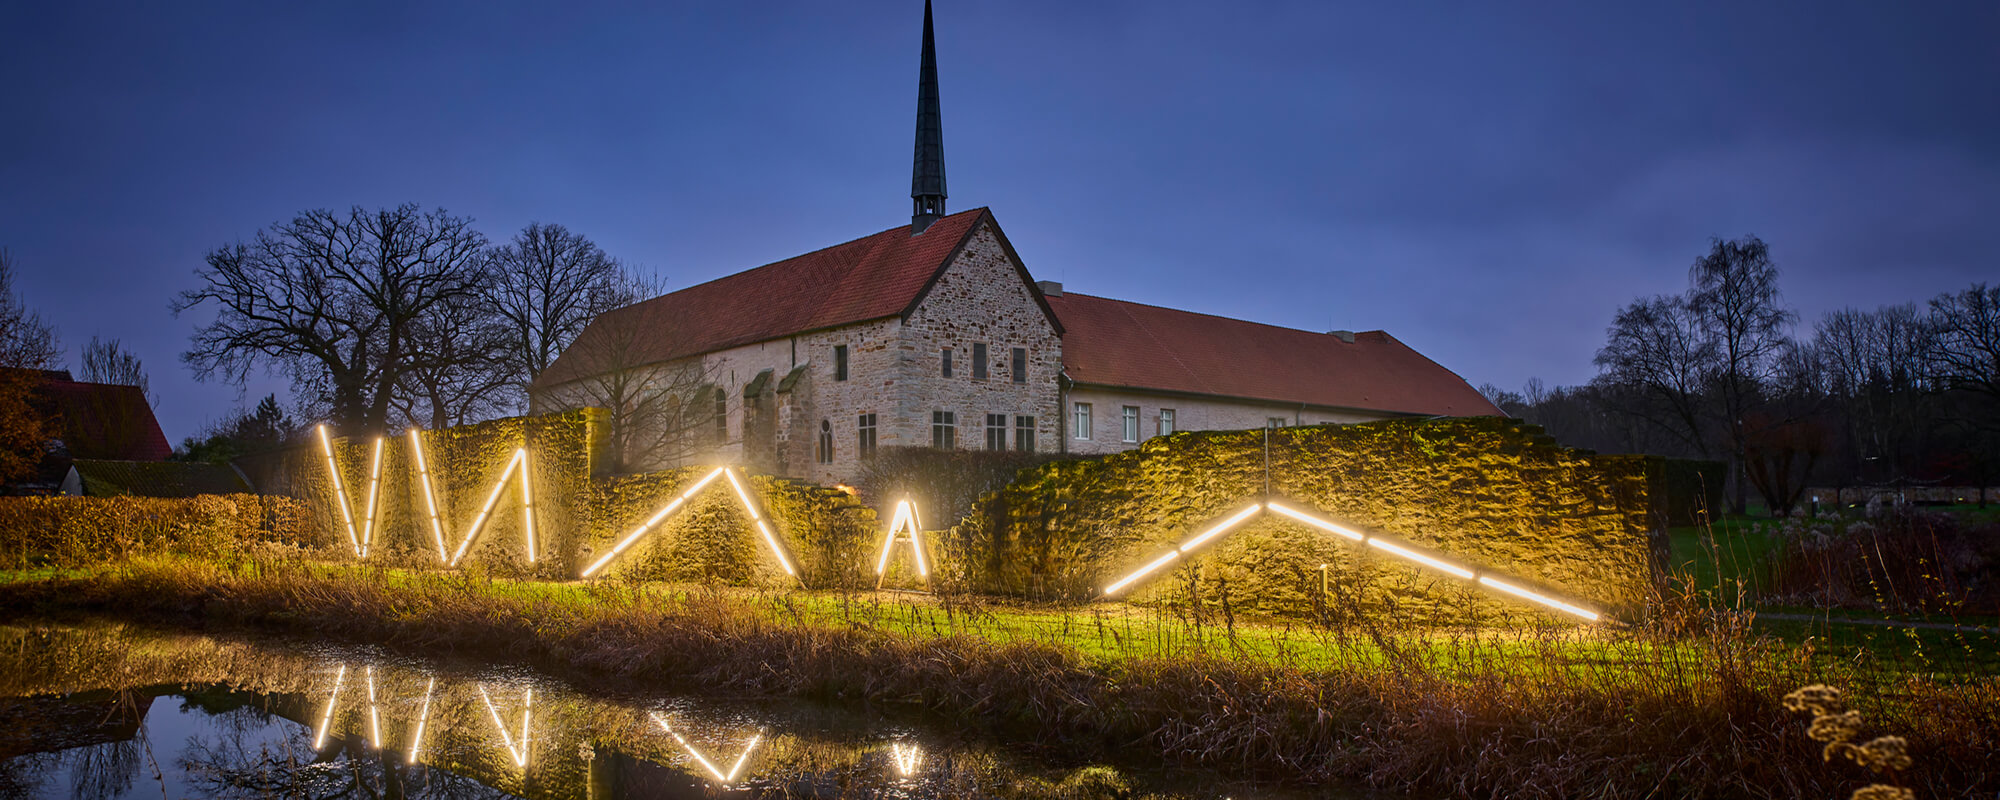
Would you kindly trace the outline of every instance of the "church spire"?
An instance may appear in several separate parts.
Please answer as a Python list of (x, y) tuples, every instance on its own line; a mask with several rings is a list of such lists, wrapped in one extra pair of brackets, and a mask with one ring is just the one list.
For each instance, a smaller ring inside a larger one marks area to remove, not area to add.
[(912, 235), (921, 233), (933, 222), (945, 214), (946, 188), (943, 155), (940, 105), (930, 0), (925, 1), (913, 174), (912, 195), (913, 200)]

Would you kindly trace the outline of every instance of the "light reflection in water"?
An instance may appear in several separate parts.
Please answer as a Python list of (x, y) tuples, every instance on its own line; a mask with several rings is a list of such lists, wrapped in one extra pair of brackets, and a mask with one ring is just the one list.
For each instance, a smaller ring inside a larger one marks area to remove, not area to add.
[(652, 719), (667, 733), (692, 757), (712, 774), (722, 783), (726, 785), (734, 782), (752, 752), (764, 736), (761, 731), (750, 738), (741, 753), (726, 774), (722, 771), (678, 732), (673, 729), (663, 717), (656, 712), (651, 712)]
[(530, 720), (533, 692), (532, 687), (526, 690), (523, 701), (520, 743), (518, 751), (514, 746), (513, 740), (492, 701), (484, 685), (480, 683), (478, 690), (503, 740), (504, 746), (519, 767), (526, 768), (528, 759)]
[(314, 743), (314, 749), (318, 750), (324, 748), (324, 743), (344, 677), (345, 665), (341, 664), (338, 671), (332, 692), (329, 697)]
[(920, 760), (920, 748), (915, 744), (892, 743), (892, 756), (894, 764), (900, 776), (906, 778), (911, 777), (915, 772)]

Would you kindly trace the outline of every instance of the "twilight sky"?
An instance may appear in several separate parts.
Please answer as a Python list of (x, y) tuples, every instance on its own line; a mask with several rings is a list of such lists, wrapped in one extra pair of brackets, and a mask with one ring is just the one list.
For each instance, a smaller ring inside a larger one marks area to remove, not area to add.
[[(951, 210), (991, 206), (1032, 273), (1078, 291), (1310, 329), (1385, 329), (1474, 383), (1585, 382), (1612, 313), (1635, 296), (1677, 290), (1710, 236), (1758, 235), (1768, 241), (1806, 326), (1832, 308), (1916, 301), (2000, 276), (2000, 3), (1982, 1), (1564, 4), (1103, 2), (941, 2), (936, 13)], [(531, 220), (562, 223), (679, 287), (906, 223), (921, 1), (527, 5), (499, 3), (8, 4), (0, 18), (0, 243), (14, 252), (27, 302), (57, 323), (72, 358), (92, 335), (122, 338), (148, 365), (167, 435), (175, 441), (284, 382), (266, 378), (248, 389), (196, 383), (177, 358), (197, 320), (167, 311), (208, 251), (307, 209), (417, 203), (475, 217), (489, 238), (505, 239)]]

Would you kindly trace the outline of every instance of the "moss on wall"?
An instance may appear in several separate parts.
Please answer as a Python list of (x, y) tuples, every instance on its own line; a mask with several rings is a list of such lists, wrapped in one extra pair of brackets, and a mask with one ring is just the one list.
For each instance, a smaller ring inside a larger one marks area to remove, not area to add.
[[(1558, 447), (1534, 427), (1495, 417), (1286, 428), (1268, 432), (1268, 492), (1350, 526), (1393, 535), (1460, 560), (1628, 615), (1645, 607), (1653, 573), (1646, 459), (1599, 455)], [(1049, 463), (979, 501), (972, 513), (940, 540), (942, 568), (966, 588), (1049, 599), (1084, 599), (1266, 493), (1266, 431), (1180, 433), (1150, 440), (1136, 450), (1100, 459)], [(1278, 613), (1302, 613), (1329, 606), (1336, 612), (1377, 613), (1388, 610), (1457, 622), (1473, 615), (1517, 615), (1524, 608), (1440, 575), (1267, 513), (1128, 593), (1136, 601), (1161, 601), (1197, 592), (1205, 603)], [(1320, 595), (1320, 564), (1326, 564), (1328, 595)]]

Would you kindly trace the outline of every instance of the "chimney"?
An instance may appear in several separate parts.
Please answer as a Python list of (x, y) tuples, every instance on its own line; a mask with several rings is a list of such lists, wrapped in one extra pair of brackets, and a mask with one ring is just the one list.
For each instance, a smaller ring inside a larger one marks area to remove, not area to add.
[(1355, 342), (1355, 333), (1350, 330), (1335, 330), (1328, 333), (1342, 340), (1343, 342), (1351, 344)]
[(1035, 284), (1045, 297), (1063, 297), (1063, 284), (1056, 281), (1039, 281)]

